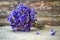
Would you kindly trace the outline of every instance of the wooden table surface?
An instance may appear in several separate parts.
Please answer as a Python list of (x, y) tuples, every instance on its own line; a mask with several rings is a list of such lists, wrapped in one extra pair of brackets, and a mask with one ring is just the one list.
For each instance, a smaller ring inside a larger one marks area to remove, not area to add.
[[(47, 28), (40, 30), (39, 30), (35, 28), (30, 28), (33, 29), (29, 32), (14, 32), (10, 31), (12, 30), (10, 26), (2, 26), (4, 27), (0, 27), (0, 40), (60, 40), (60, 26), (50, 26), (52, 27), (48, 26), (45, 27), (49, 27)], [(54, 29), (56, 31), (56, 35), (52, 36), (51, 37), (50, 30), (50, 29)], [(39, 32), (39, 35), (36, 34), (36, 32)]]

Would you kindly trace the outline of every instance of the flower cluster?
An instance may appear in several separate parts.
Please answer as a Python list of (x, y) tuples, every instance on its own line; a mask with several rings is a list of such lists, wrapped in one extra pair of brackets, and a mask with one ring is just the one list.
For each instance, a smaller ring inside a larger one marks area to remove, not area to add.
[(30, 27), (33, 26), (32, 23), (35, 23), (36, 19), (37, 20), (35, 16), (37, 13), (34, 8), (30, 8), (29, 6), (26, 6), (21, 3), (17, 6), (17, 9), (16, 10), (12, 10), (11, 14), (9, 15), (8, 20), (9, 21), (12, 28), (13, 29), (15, 29), (21, 31), (30, 31)]

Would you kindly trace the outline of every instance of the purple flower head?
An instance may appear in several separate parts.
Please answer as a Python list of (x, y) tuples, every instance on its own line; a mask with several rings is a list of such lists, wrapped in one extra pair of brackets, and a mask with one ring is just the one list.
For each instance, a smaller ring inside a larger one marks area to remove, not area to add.
[(35, 16), (36, 13), (34, 8), (31, 9), (30, 7), (26, 6), (21, 3), (17, 6), (17, 9), (16, 10), (12, 10), (11, 14), (8, 18), (8, 22), (9, 20), (11, 27), (12, 25), (13, 30), (15, 28), (19, 30), (18, 28), (21, 27), (20, 30), (22, 31), (23, 30), (27, 32), (30, 31), (30, 27), (33, 25), (30, 23), (36, 19)]
[(20, 3), (19, 6), (24, 6), (24, 4), (22, 3)]
[(17, 10), (18, 9), (22, 7), (23, 7), (25, 6), (21, 3), (17, 6)]
[(51, 31), (51, 35), (55, 35), (56, 32), (54, 30), (52, 33)]
[(51, 35), (55, 35), (56, 32), (52, 29), (51, 28), (51, 32), (50, 30)]
[(37, 32), (35, 33), (38, 35), (41, 33)]
[(35, 11), (35, 8), (30, 9), (33, 11)]

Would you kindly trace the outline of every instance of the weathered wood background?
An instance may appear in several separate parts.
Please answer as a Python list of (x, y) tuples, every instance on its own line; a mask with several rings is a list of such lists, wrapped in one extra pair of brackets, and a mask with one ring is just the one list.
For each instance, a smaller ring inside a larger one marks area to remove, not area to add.
[[(44, 0), (42, 0), (42, 1), (41, 0), (29, 0), (27, 1), (27, 0), (23, 1), (23, 0), (18, 0), (18, 1), (15, 1), (15, 0), (10, 1), (10, 0), (8, 1), (8, 0), (5, 1), (4, 0), (0, 0), (0, 26), (2, 26), (2, 25), (8, 25), (9, 23), (8, 24), (7, 17), (8, 17), (8, 15), (11, 13), (11, 10), (16, 9), (17, 4), (18, 4), (22, 2), (26, 5), (30, 6), (30, 7), (34, 7), (36, 10), (38, 14), (37, 14), (37, 19), (38, 19), (38, 21), (40, 21), (40, 22), (48, 25), (60, 25), (59, 21), (60, 22), (60, 2), (57, 1), (58, 2), (54, 1), (54, 2), (51, 2), (52, 0), (44, 1)], [(44, 1), (44, 2), (42, 2), (42, 1)], [(43, 6), (42, 6), (43, 3)], [(41, 1), (41, 2), (40, 1)]]

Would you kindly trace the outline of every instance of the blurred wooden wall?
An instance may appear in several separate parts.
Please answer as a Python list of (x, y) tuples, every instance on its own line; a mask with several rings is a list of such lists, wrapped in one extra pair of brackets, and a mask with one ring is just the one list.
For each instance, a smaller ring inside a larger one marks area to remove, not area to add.
[[(3, 1), (5, 0), (0, 0), (0, 25), (8, 25), (9, 23), (7, 20), (8, 15), (10, 14), (13, 9), (16, 9), (16, 7), (20, 2), (21, 4), (21, 1), (26, 5), (32, 7), (34, 7), (36, 10), (38, 14), (37, 13), (37, 17), (38, 21), (40, 21), (44, 23), (45, 24), (50, 25), (54, 24), (54, 25), (58, 24), (57, 25), (59, 24), (60, 25), (59, 21), (60, 23), (60, 6), (55, 6), (60, 4), (60, 2), (55, 2), (57, 1), (51, 2), (52, 0), (47, 1), (47, 0), (46, 1), (45, 3), (45, 0), (26, 0), (23, 2), (23, 0), (20, 1), (21, 0), (16, 1), (17, 0), (11, 0), (7, 1), (9, 0)], [(42, 3), (43, 4), (45, 5), (42, 7), (47, 7), (45, 9), (41, 8), (43, 9), (40, 9)], [(50, 21), (47, 19), (51, 18)], [(53, 24), (52, 22), (53, 19)], [(32, 1), (32, 2), (31, 3), (31, 1)], [(38, 3), (38, 1), (39, 1), (39, 2)], [(40, 1), (41, 1), (41, 2), (40, 3)], [(25, 2), (27, 3), (24, 3)], [(49, 8), (51, 9), (48, 9)], [(43, 19), (43, 20), (42, 21), (42, 19)], [(46, 20), (45, 21), (45, 19), (46, 19)]]

